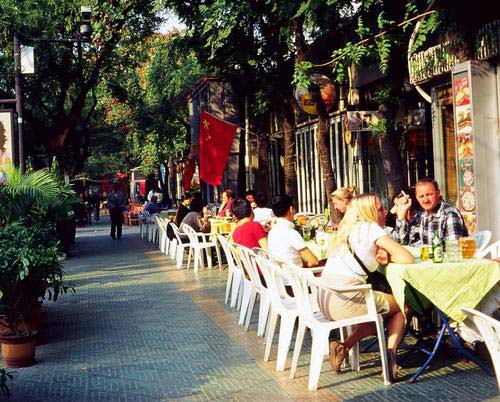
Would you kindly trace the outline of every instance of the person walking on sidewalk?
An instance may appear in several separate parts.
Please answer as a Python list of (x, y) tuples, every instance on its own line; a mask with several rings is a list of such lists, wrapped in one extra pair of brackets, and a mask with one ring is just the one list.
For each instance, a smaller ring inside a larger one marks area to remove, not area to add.
[(111, 230), (110, 235), (113, 240), (121, 238), (122, 234), (123, 211), (126, 204), (126, 197), (124, 193), (120, 188), (119, 183), (115, 182), (113, 185), (113, 190), (108, 196), (107, 203), (110, 214), (111, 224)]

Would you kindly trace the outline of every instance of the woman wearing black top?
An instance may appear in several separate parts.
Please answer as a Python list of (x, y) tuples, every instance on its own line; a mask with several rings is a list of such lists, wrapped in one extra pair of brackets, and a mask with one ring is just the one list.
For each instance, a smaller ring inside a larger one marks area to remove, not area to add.
[(186, 193), (181, 197), (181, 202), (179, 206), (174, 219), (174, 223), (179, 227), (181, 223), (185, 216), (190, 212), (190, 208), (189, 207), (191, 203), (193, 197), (190, 193)]

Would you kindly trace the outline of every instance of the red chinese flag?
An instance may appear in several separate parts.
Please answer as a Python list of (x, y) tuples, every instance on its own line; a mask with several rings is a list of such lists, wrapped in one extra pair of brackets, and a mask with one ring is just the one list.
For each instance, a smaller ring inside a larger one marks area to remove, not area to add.
[(200, 167), (200, 179), (207, 183), (218, 187), (221, 183), (222, 175), (228, 159), (234, 137), (238, 128), (236, 125), (223, 121), (204, 111), (200, 114), (200, 137), (199, 141)]

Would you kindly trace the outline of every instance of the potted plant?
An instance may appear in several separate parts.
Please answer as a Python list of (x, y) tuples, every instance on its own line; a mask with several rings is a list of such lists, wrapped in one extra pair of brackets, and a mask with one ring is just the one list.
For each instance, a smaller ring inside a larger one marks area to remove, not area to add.
[[(31, 325), (29, 320), (32, 316), (32, 312), (39, 300), (47, 295), (49, 299), (56, 300), (61, 291), (66, 293), (70, 287), (63, 285), (63, 271), (59, 261), (61, 253), (55, 236), (49, 228), (34, 226), (29, 228), (19, 223), (0, 228), (0, 325), (5, 329), (0, 336), (2, 344), (2, 353), (6, 364), (10, 367), (19, 367), (29, 365), (34, 363), (36, 329)], [(17, 352), (22, 353), (18, 357)]]
[(76, 198), (72, 190), (48, 170), (44, 170), (22, 174), (14, 167), (8, 165), (2, 167), (6, 181), (0, 185), (0, 338), (2, 344), (2, 353), (6, 364), (11, 367), (19, 367), (34, 363), (36, 326), (33, 325), (33, 318), (41, 315), (35, 312), (39, 306), (39, 301), (46, 297), (50, 300), (56, 300), (61, 292), (65, 293), (72, 288), (63, 284), (63, 272), (60, 262), (62, 253), (56, 230), (57, 221), (67, 215), (67, 211)]

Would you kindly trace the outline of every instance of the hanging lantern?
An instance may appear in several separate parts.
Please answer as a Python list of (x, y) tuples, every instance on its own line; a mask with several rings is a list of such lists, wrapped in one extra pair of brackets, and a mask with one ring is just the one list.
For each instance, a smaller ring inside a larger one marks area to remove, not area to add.
[[(328, 112), (332, 110), (336, 99), (336, 91), (334, 86), (331, 82), (328, 77), (320, 74), (312, 74), (311, 77), (312, 82), (320, 87), (321, 97), (325, 106), (326, 111)], [(295, 90), (295, 97), (300, 108), (305, 112), (312, 115), (318, 115), (317, 111), (316, 104), (309, 89), (304, 89), (302, 90)]]

